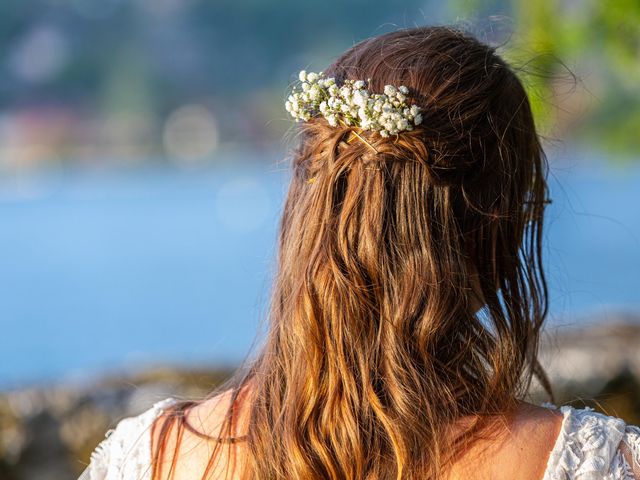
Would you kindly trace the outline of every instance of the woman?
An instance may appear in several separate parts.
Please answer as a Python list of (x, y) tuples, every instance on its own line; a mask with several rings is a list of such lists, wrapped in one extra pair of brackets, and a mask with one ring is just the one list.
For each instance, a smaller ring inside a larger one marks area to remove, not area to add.
[(522, 401), (534, 376), (551, 396), (550, 386), (537, 360), (538, 339), (547, 311), (547, 290), (541, 262), (542, 213), (547, 202), (546, 158), (539, 142), (526, 93), (512, 69), (490, 48), (463, 32), (447, 27), (418, 27), (374, 37), (347, 50), (323, 75), (300, 73), (301, 86), (287, 99), (287, 109), (299, 122), (299, 141), (292, 155), (293, 174), (280, 226), (278, 268), (273, 289), (268, 337), (257, 359), (204, 402), (163, 401), (139, 417), (124, 419), (95, 452), (85, 478), (96, 479), (436, 479), (623, 479), (640, 478), (640, 429), (586, 409), (540, 407)]

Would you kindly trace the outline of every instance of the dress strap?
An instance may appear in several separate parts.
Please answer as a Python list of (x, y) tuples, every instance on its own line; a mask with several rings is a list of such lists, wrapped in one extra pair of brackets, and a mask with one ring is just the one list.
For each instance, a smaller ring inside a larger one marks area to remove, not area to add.
[(166, 408), (174, 404), (177, 400), (169, 398), (156, 403), (149, 409), (138, 416), (125, 418), (118, 423), (115, 428), (107, 431), (105, 438), (96, 448), (91, 455), (90, 463), (78, 480), (148, 480), (151, 476), (151, 443), (150, 430), (154, 422), (163, 412)]

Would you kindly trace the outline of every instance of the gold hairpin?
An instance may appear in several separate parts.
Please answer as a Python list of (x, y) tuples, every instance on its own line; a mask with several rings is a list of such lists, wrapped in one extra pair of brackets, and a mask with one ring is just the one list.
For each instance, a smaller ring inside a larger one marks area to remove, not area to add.
[[(353, 130), (350, 130), (349, 136), (346, 141), (347, 143), (351, 144), (351, 143), (356, 137), (360, 140), (371, 149), (374, 153), (378, 154), (379, 153), (377, 149), (363, 137), (359, 135), (357, 131), (352, 129)], [(347, 123), (346, 125), (341, 119), (340, 122), (343, 126), (348, 127)], [(363, 129), (359, 127), (356, 128), (362, 133)]]
[[(370, 148), (374, 153), (379, 154), (378, 150), (372, 145), (354, 129), (352, 129), (349, 133), (346, 143), (351, 144), (352, 141), (357, 138)], [(310, 178), (306, 182), (307, 184), (314, 183), (317, 177), (315, 176)], [(339, 121), (343, 126), (348, 127), (348, 125), (341, 120)], [(379, 170), (379, 167), (367, 167), (367, 169), (374, 169)], [(364, 131), (359, 127), (355, 128), (361, 132)]]

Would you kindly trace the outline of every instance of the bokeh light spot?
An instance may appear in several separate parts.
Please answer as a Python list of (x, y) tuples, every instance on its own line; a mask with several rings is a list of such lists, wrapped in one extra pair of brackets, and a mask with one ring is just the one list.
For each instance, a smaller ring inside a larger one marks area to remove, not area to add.
[(180, 107), (170, 114), (164, 126), (163, 142), (166, 153), (172, 161), (182, 164), (187, 164), (203, 160), (215, 150), (218, 144), (218, 132), (217, 123), (212, 113), (205, 106), (194, 104)]

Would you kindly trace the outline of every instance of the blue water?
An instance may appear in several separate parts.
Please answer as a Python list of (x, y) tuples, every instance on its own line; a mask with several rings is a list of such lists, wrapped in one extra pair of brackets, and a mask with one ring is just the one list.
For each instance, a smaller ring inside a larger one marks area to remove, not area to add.
[[(0, 178), (0, 386), (82, 377), (89, 374), (157, 362), (230, 364), (241, 360), (251, 345), (260, 319), (265, 315), (270, 285), (276, 229), (288, 178), (285, 166), (274, 159), (251, 160), (194, 170), (172, 168), (80, 169)], [(584, 156), (551, 158), (550, 188), (553, 202), (548, 208), (544, 251), (551, 296), (551, 325), (575, 325), (594, 313), (606, 321), (621, 311), (640, 312), (640, 165), (618, 169), (594, 155)]]

